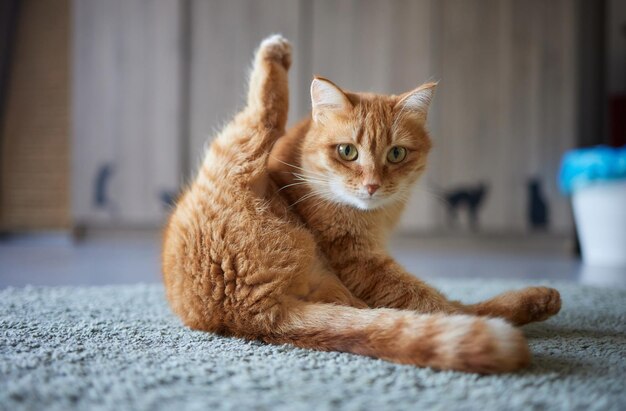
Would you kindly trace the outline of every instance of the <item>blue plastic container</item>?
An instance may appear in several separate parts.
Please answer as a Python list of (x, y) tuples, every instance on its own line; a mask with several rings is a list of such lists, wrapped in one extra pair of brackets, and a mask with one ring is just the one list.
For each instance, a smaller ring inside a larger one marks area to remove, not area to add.
[(606, 146), (598, 146), (592, 148), (578, 149), (567, 152), (562, 159), (559, 180), (560, 189), (566, 194), (571, 194), (578, 189), (600, 182), (626, 179), (626, 146), (621, 148), (613, 148)]
[(574, 150), (566, 153), (562, 161), (559, 179), (560, 190), (572, 196), (572, 203), (584, 261), (587, 265), (598, 266), (613, 266), (626, 267), (626, 146), (618, 149), (603, 146), (593, 148)]

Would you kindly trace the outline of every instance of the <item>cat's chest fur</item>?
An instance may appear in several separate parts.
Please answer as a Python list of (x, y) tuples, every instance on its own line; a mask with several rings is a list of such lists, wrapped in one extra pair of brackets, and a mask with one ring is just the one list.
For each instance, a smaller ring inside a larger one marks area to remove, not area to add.
[[(320, 249), (327, 255), (332, 254), (337, 250), (350, 251), (354, 252), (358, 249), (369, 249), (383, 247), (387, 235), (394, 225), (401, 210), (383, 210), (361, 211), (346, 205), (337, 204), (311, 195), (311, 190), (306, 184), (289, 187), (278, 191), (277, 194), (281, 196), (288, 208), (306, 227), (313, 234)], [(273, 176), (280, 175), (276, 182), (278, 187), (285, 187), (294, 182), (285, 176), (287, 165), (284, 169), (274, 171)]]

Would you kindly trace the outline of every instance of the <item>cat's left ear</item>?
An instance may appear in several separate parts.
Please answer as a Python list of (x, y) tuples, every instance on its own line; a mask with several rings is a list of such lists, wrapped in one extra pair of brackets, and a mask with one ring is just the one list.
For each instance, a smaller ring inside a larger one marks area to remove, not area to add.
[(394, 107), (394, 111), (399, 115), (411, 117), (418, 121), (425, 122), (427, 118), (428, 112), (434, 93), (436, 87), (438, 83), (434, 82), (425, 83), (414, 90), (404, 94), (399, 97), (399, 100)]

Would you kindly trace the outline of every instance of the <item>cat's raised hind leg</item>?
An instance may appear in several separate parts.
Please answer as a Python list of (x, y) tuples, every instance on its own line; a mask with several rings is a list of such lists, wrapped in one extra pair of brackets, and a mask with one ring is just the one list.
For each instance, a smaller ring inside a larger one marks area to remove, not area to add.
[(251, 70), (247, 102), (248, 115), (253, 116), (253, 120), (268, 129), (275, 131), (280, 135), (284, 134), (289, 105), (288, 72), (291, 65), (291, 45), (285, 38), (277, 34), (264, 39), (257, 50), (252, 71)]
[[(246, 105), (225, 128), (212, 146), (213, 150), (227, 156), (228, 171), (233, 176), (233, 181), (242, 179), (260, 196), (264, 195), (269, 179), (267, 175), (267, 160), (272, 146), (278, 138), (284, 134), (289, 105), (288, 70), (291, 64), (291, 44), (280, 35), (273, 35), (262, 41), (255, 55), (250, 75)], [(208, 157), (208, 163), (214, 159)]]

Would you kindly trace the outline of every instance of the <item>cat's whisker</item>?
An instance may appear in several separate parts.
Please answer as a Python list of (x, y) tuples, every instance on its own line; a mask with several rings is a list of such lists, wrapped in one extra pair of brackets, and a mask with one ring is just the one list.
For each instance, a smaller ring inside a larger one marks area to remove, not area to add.
[(325, 180), (318, 179), (309, 177), (297, 175), (293, 176), (296, 177), (293, 179), (300, 181), (314, 181), (321, 182)]
[(283, 164), (293, 168), (298, 169), (306, 173), (307, 173), (320, 176), (320, 177), (324, 177), (324, 175), (320, 173), (309, 171), (311, 170), (307, 170), (299, 166), (285, 162), (270, 154), (270, 157), (275, 160)]
[(304, 197), (303, 197), (289, 206), (289, 209), (293, 209), (295, 206), (304, 201), (308, 199), (314, 195), (309, 195)]
[[(338, 204), (334, 202), (322, 193), (319, 193), (319, 198), (317, 202), (311, 205), (307, 211), (312, 215), (316, 214), (322, 209), (326, 212), (334, 212), (338, 206)], [(327, 209), (330, 207), (330, 210)]]
[(310, 192), (301, 197), (301, 198), (289, 206), (289, 208), (293, 208), (296, 205), (318, 194), (315, 192)]
[(330, 205), (333, 211), (337, 205), (333, 200), (334, 199), (330, 197), (324, 192), (318, 189), (314, 188), (312, 190), (317, 198), (317, 202), (311, 205), (313, 212), (317, 212), (321, 207), (323, 205)]
[(324, 186), (329, 184), (329, 181), (325, 180), (312, 179), (308, 178), (297, 178), (296, 180), (303, 183), (307, 183), (311, 189), (314, 189), (315, 187)]
[(292, 183), (284, 186), (277, 190), (276, 192), (279, 192), (287, 188), (298, 185), (304, 185), (308, 183), (308, 181), (297, 181), (299, 182)]
[(326, 177), (322, 177), (324, 178), (313, 176), (309, 176), (304, 174), (296, 173), (291, 173), (297, 178), (295, 179), (311, 181), (324, 182), (329, 182), (329, 179)]
[(313, 186), (320, 185), (324, 185), (328, 183), (327, 181), (314, 180), (306, 179), (299, 179), (298, 182), (308, 183), (309, 185)]

